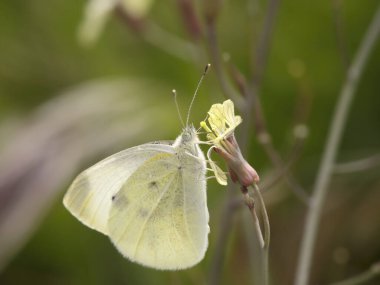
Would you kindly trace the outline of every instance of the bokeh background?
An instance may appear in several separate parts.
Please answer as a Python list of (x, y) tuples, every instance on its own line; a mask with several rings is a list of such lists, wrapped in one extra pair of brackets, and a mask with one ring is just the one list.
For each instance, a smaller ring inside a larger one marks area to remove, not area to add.
[[(217, 45), (223, 59), (224, 78), (238, 96), (243, 82), (249, 82), (259, 68), (261, 72), (259, 93), (267, 131), (271, 136), (274, 148), (281, 157), (288, 172), (274, 181), (278, 168), (266, 151), (250, 114), (242, 114), (245, 126), (237, 130), (238, 139), (246, 135), (245, 150), (248, 161), (259, 171), (272, 229), (270, 264), (272, 284), (292, 284), (307, 206), (294, 193), (296, 187), (310, 195), (314, 183), (335, 105), (349, 66), (378, 6), (378, 1), (331, 0), (327, 1), (206, 1), (151, 1), (149, 10), (117, 7), (116, 11), (109, 11), (106, 23), (96, 39), (92, 38), (97, 24), (87, 10), (88, 30), (84, 28), (86, 1), (42, 0), (38, 1), (2, 0), (0, 4), (0, 284), (212, 284), (212, 269), (218, 261), (223, 265), (218, 272), (219, 284), (256, 284), (251, 239), (253, 228), (246, 208), (237, 206), (228, 214), (232, 222), (222, 248), (217, 248), (221, 230), (230, 221), (225, 214), (226, 197), (241, 198), (238, 188), (227, 190), (210, 178), (207, 191), (210, 220), (209, 248), (204, 260), (192, 269), (178, 272), (163, 272), (141, 267), (126, 260), (117, 252), (106, 237), (81, 225), (62, 205), (62, 197), (76, 174), (97, 161), (119, 150), (149, 141), (175, 138), (181, 129), (171, 92), (173, 88), (177, 90), (182, 113), (186, 111), (204, 67), (215, 55), (207, 39), (205, 14), (216, 16)], [(370, 56), (360, 81), (339, 149), (337, 162), (344, 163), (367, 158), (363, 166), (348, 170), (337, 167), (330, 186), (317, 239), (310, 284), (326, 284), (360, 274), (380, 260), (380, 82), (380, 48), (378, 43)], [(191, 118), (196, 126), (203, 120), (211, 104), (223, 101), (226, 96), (213, 66), (199, 92)], [(263, 52), (259, 50), (263, 34), (269, 38)], [(292, 186), (283, 178), (290, 173), (294, 179)], [(380, 284), (380, 278), (376, 277), (364, 284)], [(224, 260), (216, 260), (216, 252), (224, 252)], [(267, 31), (268, 12), (273, 25)], [(191, 6), (195, 14), (195, 23), (189, 13)], [(82, 39), (77, 38), (82, 26)]]

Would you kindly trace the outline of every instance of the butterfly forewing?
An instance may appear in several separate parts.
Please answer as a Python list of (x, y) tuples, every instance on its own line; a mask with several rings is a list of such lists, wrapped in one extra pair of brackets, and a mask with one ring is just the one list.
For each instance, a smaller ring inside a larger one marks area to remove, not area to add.
[(107, 221), (108, 223), (108, 216), (112, 201), (112, 196), (119, 191), (122, 186), (132, 173), (148, 159), (160, 153), (170, 152), (173, 153), (173, 148), (168, 145), (158, 144), (145, 144), (122, 151), (111, 156), (101, 161), (84, 171), (74, 180), (64, 198), (64, 204), (69, 211), (82, 222), (86, 225), (105, 234), (108, 234)]

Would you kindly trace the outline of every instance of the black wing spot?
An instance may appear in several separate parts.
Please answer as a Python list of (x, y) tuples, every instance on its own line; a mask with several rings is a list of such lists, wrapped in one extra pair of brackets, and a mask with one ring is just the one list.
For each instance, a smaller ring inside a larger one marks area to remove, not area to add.
[(112, 199), (112, 203), (117, 207), (123, 208), (127, 206), (129, 203), (129, 202), (128, 198), (123, 195), (119, 195), (115, 194), (116, 195), (113, 195), (111, 199)]
[(149, 183), (149, 188), (157, 188), (157, 184), (158, 185), (156, 181), (153, 181)]

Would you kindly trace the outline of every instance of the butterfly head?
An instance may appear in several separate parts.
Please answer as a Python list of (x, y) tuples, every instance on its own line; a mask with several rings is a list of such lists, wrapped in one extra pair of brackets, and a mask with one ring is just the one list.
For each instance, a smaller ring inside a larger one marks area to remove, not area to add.
[(197, 132), (193, 125), (187, 125), (183, 130), (180, 136), (177, 138), (175, 143), (176, 143), (179, 145), (193, 145), (199, 142)]
[(192, 125), (188, 125), (183, 129), (182, 134), (178, 136), (173, 145), (176, 148), (184, 150), (189, 152), (192, 154), (197, 155), (198, 151), (196, 149), (198, 145), (199, 140), (198, 138), (196, 129)]
[(181, 143), (184, 144), (189, 144), (187, 143), (193, 144), (199, 141), (198, 138), (197, 133), (193, 125), (190, 125), (185, 127), (180, 137), (181, 137)]

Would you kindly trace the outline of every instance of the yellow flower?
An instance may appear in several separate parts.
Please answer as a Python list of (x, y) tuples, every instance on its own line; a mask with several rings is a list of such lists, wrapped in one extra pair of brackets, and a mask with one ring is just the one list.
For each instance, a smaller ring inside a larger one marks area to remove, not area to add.
[(221, 142), (232, 134), (237, 126), (242, 122), (241, 116), (235, 116), (234, 111), (234, 105), (231, 100), (227, 100), (220, 104), (216, 104), (212, 105), (208, 113), (208, 119), (209, 127), (206, 122), (201, 122), (201, 127), (205, 129), (208, 133), (207, 138), (215, 145), (219, 145)]
[(209, 141), (212, 145), (207, 154), (209, 163), (215, 174), (217, 180), (220, 184), (225, 185), (227, 184), (227, 177), (223, 171), (211, 159), (211, 150), (215, 150), (225, 161), (228, 167), (230, 176), (233, 182), (237, 182), (244, 186), (248, 186), (259, 181), (259, 177), (256, 171), (247, 162), (242, 155), (239, 147), (234, 135), (234, 130), (242, 121), (241, 117), (234, 114), (234, 105), (231, 100), (227, 100), (220, 104), (216, 104), (212, 105), (208, 113), (207, 123), (203, 121), (200, 124), (202, 128), (206, 130)]

